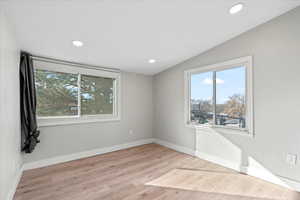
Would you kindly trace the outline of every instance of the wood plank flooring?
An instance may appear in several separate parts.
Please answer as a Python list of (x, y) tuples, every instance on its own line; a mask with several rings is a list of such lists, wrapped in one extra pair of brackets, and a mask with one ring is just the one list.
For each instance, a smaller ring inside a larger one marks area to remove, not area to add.
[[(64, 163), (47, 167), (25, 171), (23, 175), (14, 198), (14, 200), (142, 200), (235, 200), (270, 200), (273, 198), (260, 198), (238, 195), (225, 194), (214, 192), (205, 192), (145, 185), (149, 182), (158, 178), (174, 169), (186, 169), (222, 172), (227, 173), (237, 173), (233, 171), (203, 160), (184, 154), (169, 149), (156, 144), (149, 144), (141, 146), (74, 161)], [(277, 189), (276, 192), (287, 200), (300, 200), (300, 195), (296, 192)], [(259, 187), (263, 192), (264, 186), (262, 183), (257, 186), (253, 184), (248, 187)], [(235, 187), (242, 187), (242, 184)]]

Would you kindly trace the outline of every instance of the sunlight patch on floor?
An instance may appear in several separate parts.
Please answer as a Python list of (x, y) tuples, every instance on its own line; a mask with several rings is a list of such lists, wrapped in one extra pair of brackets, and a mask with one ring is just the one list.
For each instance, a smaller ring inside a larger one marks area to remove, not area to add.
[(193, 169), (186, 169), (182, 168), (180, 169), (174, 169), (162, 176), (150, 182), (146, 183), (146, 185), (187, 190), (205, 192), (219, 193), (228, 195), (247, 196), (247, 197), (262, 198), (281, 200), (294, 200), (299, 199), (299, 193), (295, 192), (283, 187), (270, 183), (254, 177), (233, 172), (229, 173), (229, 172), (209, 170)]

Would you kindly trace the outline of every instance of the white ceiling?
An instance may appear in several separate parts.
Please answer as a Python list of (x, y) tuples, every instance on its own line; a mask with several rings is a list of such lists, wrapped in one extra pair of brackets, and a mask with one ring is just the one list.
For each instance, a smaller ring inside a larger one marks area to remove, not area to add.
[[(189, 58), (205, 51), (213, 47), (279, 15), (299, 5), (300, 0), (0, 0), (6, 10), (9, 17), (16, 28), (17, 36), (22, 49), (38, 55), (96, 65), (118, 68), (122, 70), (146, 74), (155, 74)], [(230, 15), (228, 11), (230, 7), (239, 2), (245, 3), (245, 9), (237, 15)], [(80, 40), (84, 42), (84, 46), (80, 48), (72, 47), (71, 40)], [(148, 59), (156, 59), (158, 63), (152, 64), (148, 63)]]

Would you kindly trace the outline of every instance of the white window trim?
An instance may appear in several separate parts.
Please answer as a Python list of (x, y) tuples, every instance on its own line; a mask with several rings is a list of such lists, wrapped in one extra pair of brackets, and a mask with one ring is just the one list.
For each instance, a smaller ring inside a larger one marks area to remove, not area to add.
[[(46, 60), (33, 59), (35, 69), (47, 70), (55, 72), (59, 72), (73, 74), (78, 74), (79, 76), (84, 75), (89, 75), (102, 77), (113, 78), (115, 79), (114, 84), (114, 99), (113, 114), (86, 115), (80, 115), (80, 109), (78, 115), (74, 116), (64, 116), (42, 117), (37, 117), (38, 126), (41, 127), (54, 126), (65, 125), (86, 123), (101, 122), (107, 122), (120, 121), (121, 119), (121, 72), (113, 72), (95, 69), (80, 67), (72, 66), (67, 64), (61, 63), (50, 62)], [(79, 110), (80, 108), (80, 103), (79, 98), (80, 92), (78, 96)]]
[[(184, 122), (186, 126), (192, 128), (208, 130), (215, 129), (222, 129), (233, 130), (229, 133), (248, 135), (254, 137), (254, 119), (253, 96), (253, 56), (247, 56), (223, 62), (215, 64), (199, 67), (191, 69), (184, 71), (184, 101)], [(194, 125), (190, 124), (190, 110), (191, 104), (190, 106), (191, 90), (191, 75), (201, 73), (212, 71), (220, 71), (240, 66), (242, 65), (246, 67), (246, 122), (247, 128), (244, 129), (242, 128), (229, 127), (217, 125)]]

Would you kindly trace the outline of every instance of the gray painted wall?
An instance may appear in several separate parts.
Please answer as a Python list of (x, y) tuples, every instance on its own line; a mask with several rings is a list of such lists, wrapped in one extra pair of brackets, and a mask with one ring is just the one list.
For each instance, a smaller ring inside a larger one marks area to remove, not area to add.
[[(41, 137), (40, 135), (41, 142), (32, 154), (25, 156), (25, 163), (69, 154), (101, 148), (108, 147), (115, 145), (127, 143), (139, 140), (152, 138), (152, 122), (153, 118), (152, 89), (152, 77), (133, 73), (127, 73), (123, 72), (121, 79), (122, 94), (121, 101), (121, 121), (115, 122), (107, 122), (89, 123), (72, 125), (45, 127), (41, 127)], [(133, 135), (129, 134), (129, 129), (133, 129)]]
[(20, 168), (22, 163), (22, 159), (20, 151), (20, 133), (19, 100), (19, 73), (18, 69), (19, 63), (19, 50), (15, 38), (14, 31), (7, 19), (3, 11), (0, 10), (0, 92), (1, 90), (0, 99), (0, 122), (1, 126), (0, 133), (0, 199), (2, 200), (6, 199), (8, 194), (13, 187), (13, 183)]
[[(260, 164), (253, 164), (262, 167), (275, 174), (300, 181), (300, 162), (295, 166), (290, 166), (285, 163), (287, 153), (297, 154), (300, 158), (300, 135), (299, 131), (300, 107), (300, 86), (299, 82), (300, 72), (300, 6), (290, 12), (220, 45), (204, 53), (177, 65), (155, 76), (153, 82), (155, 112), (154, 117), (154, 136), (173, 143), (193, 149), (197, 148), (199, 152), (212, 156), (219, 157), (231, 162), (240, 162), (244, 165), (251, 164), (253, 159)], [(199, 135), (199, 140), (195, 141), (195, 130), (184, 126), (184, 70), (216, 63), (252, 54), (254, 58), (254, 106), (255, 138), (234, 134), (217, 132), (213, 133), (203, 132)], [(278, 113), (285, 118), (278, 117)]]

